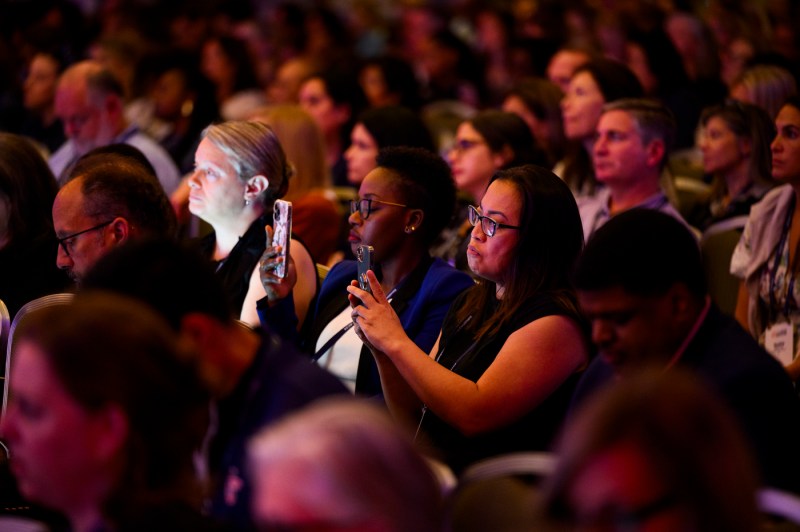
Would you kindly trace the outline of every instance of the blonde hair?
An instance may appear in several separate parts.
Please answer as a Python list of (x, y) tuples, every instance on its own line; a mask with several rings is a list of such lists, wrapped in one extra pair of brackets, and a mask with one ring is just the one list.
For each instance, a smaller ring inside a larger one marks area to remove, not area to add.
[(791, 72), (782, 67), (771, 65), (757, 65), (746, 70), (732, 83), (731, 87), (741, 86), (747, 92), (747, 102), (765, 109), (773, 120), (777, 115), (786, 99), (797, 94), (797, 86), (796, 81)]
[(331, 175), (325, 161), (324, 140), (321, 132), (311, 116), (298, 105), (277, 105), (261, 108), (254, 113), (250, 120), (265, 123), (272, 129), (283, 148), (287, 159), (295, 170), (285, 200), (294, 201), (315, 189), (329, 189), (332, 185)]

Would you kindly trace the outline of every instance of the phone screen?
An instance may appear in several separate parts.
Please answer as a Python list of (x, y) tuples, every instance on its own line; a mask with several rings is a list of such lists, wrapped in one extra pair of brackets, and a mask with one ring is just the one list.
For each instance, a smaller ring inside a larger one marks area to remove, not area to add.
[(280, 200), (276, 200), (274, 204), (273, 213), (273, 245), (282, 247), (281, 255), (285, 260), (277, 266), (275, 270), (275, 275), (280, 278), (284, 278), (286, 274), (286, 268), (292, 229), (292, 206), (291, 202)]
[(372, 246), (362, 244), (358, 246), (356, 253), (357, 262), (358, 282), (361, 289), (371, 293), (371, 291), (367, 277), (367, 271), (372, 269), (372, 261), (374, 249)]

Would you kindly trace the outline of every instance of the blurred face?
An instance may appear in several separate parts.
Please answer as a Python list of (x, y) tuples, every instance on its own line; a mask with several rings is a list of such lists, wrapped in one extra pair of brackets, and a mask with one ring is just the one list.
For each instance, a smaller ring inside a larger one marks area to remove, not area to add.
[(202, 73), (211, 81), (215, 84), (219, 84), (231, 80), (235, 74), (232, 66), (218, 42), (214, 40), (210, 40), (205, 43), (202, 50), (201, 65)]
[(359, 123), (353, 129), (351, 136), (351, 144), (345, 152), (344, 156), (347, 163), (348, 179), (350, 183), (358, 185), (362, 182), (367, 174), (376, 167), (376, 158), (378, 154), (378, 148), (377, 143), (363, 124)]
[(56, 94), (55, 107), (56, 114), (63, 123), (65, 135), (72, 140), (79, 155), (81, 155), (98, 146), (110, 144), (116, 133), (113, 120), (103, 102), (93, 102), (85, 87), (81, 84), (72, 84), (59, 87)]
[(539, 145), (547, 147), (548, 143), (549, 128), (546, 121), (540, 119), (528, 109), (522, 99), (515, 95), (510, 95), (503, 103), (502, 110), (516, 114), (525, 121)]
[(570, 82), (561, 104), (565, 135), (568, 139), (581, 140), (593, 135), (605, 101), (599, 87), (588, 72), (582, 71), (575, 75)]
[(790, 105), (786, 105), (781, 108), (776, 118), (777, 135), (771, 145), (772, 159), (772, 176), (777, 180), (788, 183), (800, 183), (800, 110)]
[(154, 86), (151, 95), (152, 100), (154, 104), (154, 112), (157, 117), (170, 121), (178, 119), (181, 115), (183, 105), (189, 97), (184, 77), (178, 70), (169, 70), (159, 77)]
[(400, 247), (401, 242), (407, 237), (405, 230), (409, 222), (409, 208), (402, 207), (381, 202), (393, 203), (403, 205), (407, 203), (397, 189), (395, 180), (390, 171), (379, 167), (369, 172), (361, 184), (358, 196), (359, 200), (371, 199), (372, 201), (369, 215), (365, 218), (358, 212), (351, 214), (349, 218), (350, 230), (348, 240), (354, 255), (360, 243), (374, 246), (374, 261), (379, 264), (390, 258)]
[(9, 446), (12, 456), (11, 467), (23, 495), (46, 506), (68, 512), (78, 506), (82, 508), (88, 503), (98, 505), (103, 501), (91, 499), (106, 495), (98, 490), (98, 486), (109, 487), (104, 480), (112, 475), (111, 458), (101, 446), (106, 439), (102, 413), (89, 413), (70, 396), (52, 369), (45, 355), (36, 344), (24, 340), (17, 348), (11, 370), (9, 408), (2, 422), (2, 435)]
[(644, 89), (646, 94), (652, 94), (657, 90), (658, 82), (650, 67), (648, 60), (642, 47), (637, 44), (629, 43), (626, 46), (626, 64), (636, 76)]
[(714, 116), (709, 119), (703, 132), (700, 142), (700, 146), (703, 156), (704, 172), (709, 173), (719, 173), (723, 174), (737, 168), (746, 158), (744, 140), (739, 138), (729, 127), (725, 121), (719, 116)]
[(501, 155), (493, 153), (485, 140), (469, 122), (463, 122), (457, 129), (455, 142), (448, 155), (448, 159), (456, 186), (459, 190), (466, 191), (475, 198), (476, 202), (480, 200), (492, 175), (505, 163)]
[(572, 482), (567, 497), (576, 521), (576, 530), (635, 530), (641, 532), (663, 532), (693, 529), (692, 523), (687, 523), (682, 507), (674, 500), (679, 494), (671, 493), (660, 480), (661, 476), (652, 464), (646, 453), (636, 443), (621, 441), (591, 456)]
[(668, 360), (672, 354), (672, 340), (669, 325), (672, 321), (669, 294), (658, 297), (644, 297), (631, 295), (619, 286), (607, 289), (587, 291), (578, 290), (578, 294), (581, 307), (592, 326), (592, 340), (598, 349), (599, 355), (619, 373), (634, 369), (649, 361)]
[(195, 170), (189, 178), (190, 193), (189, 198), (189, 211), (212, 225), (224, 223), (236, 218), (240, 215), (244, 207), (244, 195), (246, 186), (238, 177), (233, 167), (224, 153), (208, 139), (204, 138), (199, 145), (195, 155)]
[(643, 144), (635, 121), (626, 111), (615, 110), (604, 113), (598, 122), (596, 139), (593, 149), (593, 163), (597, 180), (602, 183), (618, 186), (633, 183), (643, 178), (643, 174), (650, 175), (652, 171), (647, 149)]
[[(518, 229), (498, 227), (493, 237), (488, 237), (483, 231), (480, 222), (473, 227), (467, 251), (467, 258), (470, 269), (477, 275), (496, 283), (498, 288), (498, 297), (502, 296), (508, 270), (513, 262), (520, 233)], [(479, 214), (493, 219), (498, 223), (516, 226), (520, 224), (522, 207), (520, 195), (514, 186), (503, 180), (492, 182), (480, 203)]]
[(553, 55), (548, 65), (546, 74), (549, 80), (560, 87), (562, 92), (566, 93), (571, 79), (575, 70), (588, 61), (588, 57), (584, 53), (566, 50), (562, 50)]
[[(66, 271), (73, 280), (79, 281), (94, 264), (116, 244), (112, 229), (109, 225), (69, 238), (57, 247), (56, 263), (59, 268)], [(85, 214), (83, 194), (80, 190), (80, 181), (75, 180), (66, 184), (58, 193), (54, 202), (52, 213), (56, 236), (60, 239), (86, 230), (108, 221), (95, 219)]]
[(26, 109), (37, 111), (44, 111), (51, 107), (54, 103), (58, 77), (58, 64), (52, 57), (42, 54), (36, 54), (31, 62), (28, 73), (23, 85), (24, 97), (23, 103)]
[(303, 109), (310, 114), (322, 131), (325, 136), (336, 134), (349, 117), (349, 113), (344, 106), (338, 106), (328, 94), (326, 90), (324, 82), (318, 78), (313, 78), (306, 81), (301, 87), (299, 95), (300, 104)]
[(376, 107), (398, 103), (391, 95), (382, 72), (380, 68), (374, 65), (369, 65), (362, 70), (360, 77), (360, 85), (371, 107)]

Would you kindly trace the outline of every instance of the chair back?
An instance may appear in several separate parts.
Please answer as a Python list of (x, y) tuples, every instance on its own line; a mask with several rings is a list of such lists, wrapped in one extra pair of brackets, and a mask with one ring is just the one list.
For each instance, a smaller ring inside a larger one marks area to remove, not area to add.
[(733, 315), (736, 307), (740, 280), (730, 273), (730, 265), (733, 252), (740, 239), (743, 226), (734, 224), (724, 227), (711, 226), (703, 235), (701, 242), (701, 249), (706, 281), (711, 298), (723, 312), (729, 315)]
[(16, 346), (14, 337), (16, 329), (26, 318), (28, 314), (39, 309), (51, 306), (68, 304), (75, 295), (71, 293), (58, 293), (41, 297), (33, 300), (25, 304), (17, 313), (12, 322), (9, 330), (6, 350), (5, 373), (5, 378), (3, 384), (2, 417), (6, 413), (9, 395), (9, 389), (10, 371), (14, 350)]

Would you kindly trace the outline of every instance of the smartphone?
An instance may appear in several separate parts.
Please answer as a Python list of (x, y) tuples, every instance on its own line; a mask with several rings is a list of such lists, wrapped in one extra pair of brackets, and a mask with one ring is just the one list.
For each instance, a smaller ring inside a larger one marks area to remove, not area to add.
[(281, 246), (282, 250), (280, 255), (284, 260), (275, 268), (274, 272), (277, 277), (283, 279), (286, 274), (292, 228), (292, 203), (284, 200), (275, 200), (273, 210), (273, 246)]
[(371, 293), (371, 291), (367, 277), (367, 271), (372, 269), (373, 253), (375, 249), (371, 246), (362, 244), (358, 246), (356, 252), (357, 264), (358, 282), (361, 289)]

